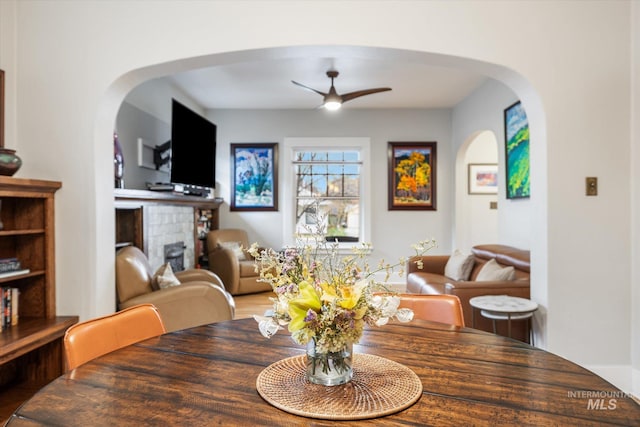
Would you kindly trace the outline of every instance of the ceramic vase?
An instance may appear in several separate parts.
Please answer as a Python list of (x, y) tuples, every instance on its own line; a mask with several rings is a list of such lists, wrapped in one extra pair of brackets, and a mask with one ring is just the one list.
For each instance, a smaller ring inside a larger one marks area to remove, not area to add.
[(22, 160), (15, 154), (15, 150), (11, 149), (4, 148), (0, 148), (0, 175), (11, 176), (15, 174), (19, 169), (22, 165)]
[(124, 158), (122, 148), (119, 142), (118, 136), (115, 131), (113, 135), (114, 143), (114, 188), (124, 188), (124, 179), (123, 181), (124, 173)]

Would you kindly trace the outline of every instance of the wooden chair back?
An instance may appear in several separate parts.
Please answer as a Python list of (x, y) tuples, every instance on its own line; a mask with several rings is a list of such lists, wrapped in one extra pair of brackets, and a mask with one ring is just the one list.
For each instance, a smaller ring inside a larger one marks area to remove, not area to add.
[(140, 304), (109, 315), (79, 323), (70, 327), (66, 332), (64, 338), (64, 346), (67, 366), (69, 370), (73, 369), (93, 359), (126, 346), (166, 333), (165, 327), (158, 311), (153, 304)]

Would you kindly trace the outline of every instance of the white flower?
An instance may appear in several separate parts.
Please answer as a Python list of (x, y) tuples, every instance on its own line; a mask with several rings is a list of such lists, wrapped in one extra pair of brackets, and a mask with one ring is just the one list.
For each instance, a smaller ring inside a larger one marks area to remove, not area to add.
[(259, 330), (262, 335), (267, 338), (271, 338), (275, 334), (276, 334), (279, 329), (282, 329), (276, 321), (271, 317), (266, 317), (262, 316), (254, 315), (254, 319), (258, 322), (259, 326)]
[(383, 298), (384, 302), (381, 308), (382, 310), (382, 315), (385, 317), (393, 317), (396, 313), (400, 304), (400, 298), (396, 296), (387, 296)]
[(414, 312), (410, 309), (405, 308), (401, 308), (397, 311), (396, 316), (396, 318), (401, 322), (406, 323), (411, 321), (414, 317)]

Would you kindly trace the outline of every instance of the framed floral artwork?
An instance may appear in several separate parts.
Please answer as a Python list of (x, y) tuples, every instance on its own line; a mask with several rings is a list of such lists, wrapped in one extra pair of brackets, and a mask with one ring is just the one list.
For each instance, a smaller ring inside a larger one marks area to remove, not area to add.
[(518, 101), (504, 110), (506, 169), (506, 199), (530, 198), (530, 169), (529, 146), (529, 130), (528, 119), (520, 101)]
[(388, 142), (388, 210), (436, 210), (436, 142)]
[(231, 161), (231, 190), (230, 211), (278, 211), (278, 205), (278, 156), (277, 143), (231, 143), (230, 147)]
[(497, 194), (498, 190), (498, 164), (468, 164), (468, 194), (472, 195), (485, 194)]

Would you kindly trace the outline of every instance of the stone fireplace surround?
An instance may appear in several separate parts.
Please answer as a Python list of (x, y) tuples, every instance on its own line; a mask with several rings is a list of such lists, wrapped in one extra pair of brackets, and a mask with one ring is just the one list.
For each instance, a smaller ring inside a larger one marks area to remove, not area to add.
[(146, 230), (145, 239), (146, 253), (151, 266), (154, 270), (163, 264), (165, 259), (164, 246), (169, 244), (173, 244), (179, 242), (184, 242), (184, 266), (190, 268), (195, 265), (194, 248), (194, 213), (191, 207), (168, 205), (153, 205), (148, 207), (145, 213)]
[(211, 210), (210, 228), (215, 229), (219, 228), (218, 209), (223, 200), (181, 195), (170, 192), (158, 192), (142, 190), (114, 189), (116, 216), (116, 249), (130, 244), (138, 247), (144, 251), (148, 258), (152, 268), (156, 269), (164, 263), (164, 246), (178, 242), (184, 242), (184, 268), (191, 268), (195, 266), (197, 256), (196, 252), (200, 250), (197, 229), (197, 211), (203, 209)]

